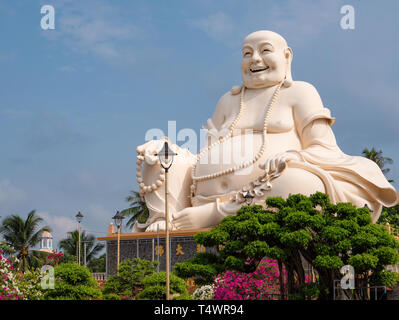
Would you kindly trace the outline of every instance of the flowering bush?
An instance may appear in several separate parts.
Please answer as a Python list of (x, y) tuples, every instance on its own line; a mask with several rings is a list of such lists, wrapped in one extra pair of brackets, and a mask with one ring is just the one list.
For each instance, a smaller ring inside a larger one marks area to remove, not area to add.
[[(232, 271), (227, 271), (220, 276), (215, 278), (214, 297), (215, 300), (249, 300), (272, 299), (278, 299), (280, 294), (279, 275), (279, 271), (277, 261), (269, 258), (264, 258), (255, 272), (249, 273), (244, 273)], [(286, 277), (286, 272), (283, 268), (283, 277)]]
[(21, 272), (14, 268), (10, 260), (5, 257), (2, 250), (0, 250), (0, 300), (15, 300), (40, 299), (44, 295), (41, 291), (39, 286), (41, 277), (40, 271), (25, 272), (25, 276)]
[(215, 285), (205, 285), (201, 287), (196, 289), (193, 293), (193, 298), (196, 300), (212, 300), (214, 297), (214, 289)]
[(58, 251), (54, 250), (46, 257), (46, 264), (48, 265), (55, 266), (59, 264), (63, 257), (63, 253), (61, 251), (57, 252)]

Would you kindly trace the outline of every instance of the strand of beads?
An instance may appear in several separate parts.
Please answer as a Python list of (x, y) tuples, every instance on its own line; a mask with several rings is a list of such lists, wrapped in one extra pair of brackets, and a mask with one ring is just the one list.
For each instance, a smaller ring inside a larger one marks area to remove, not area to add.
[(262, 157), (266, 149), (266, 142), (268, 125), (272, 112), (274, 106), (278, 98), (283, 81), (277, 87), (268, 105), (268, 107), (264, 121), (263, 136), (263, 143), (261, 148), (251, 161), (247, 161), (236, 166), (219, 172), (202, 176), (195, 176), (197, 164), (204, 153), (216, 146), (223, 143), (232, 137), (235, 129), (245, 109), (244, 96), (245, 90), (244, 86), (241, 91), (240, 102), (240, 109), (239, 113), (236, 118), (231, 125), (229, 133), (225, 137), (221, 138), (202, 150), (197, 156), (197, 160), (192, 169), (192, 177), (193, 183), (191, 187), (191, 198), (195, 195), (196, 186), (198, 181), (210, 180), (224, 175), (233, 173), (238, 170), (244, 169), (252, 165)]
[(137, 171), (136, 175), (138, 184), (139, 184), (139, 193), (142, 197), (143, 196), (147, 193), (149, 193), (154, 191), (161, 187), (165, 180), (165, 169), (161, 168), (160, 173), (157, 180), (153, 184), (149, 185), (145, 185), (141, 174), (142, 167), (141, 166), (142, 164), (145, 159), (145, 157), (144, 153), (138, 153), (136, 164), (137, 164), (136, 171)]
[[(197, 155), (195, 164), (192, 166), (192, 170), (191, 174), (193, 183), (192, 182), (191, 189), (191, 194), (190, 192), (191, 197), (193, 197), (195, 193), (197, 182), (201, 180), (205, 180), (203, 177), (203, 179), (195, 177), (195, 173), (197, 165), (197, 163), (199, 163), (201, 158), (205, 152), (207, 152), (217, 145), (223, 143), (229, 139), (234, 134), (234, 130), (238, 122), (241, 118), (245, 108), (244, 102), (243, 97), (244, 99), (244, 93), (245, 87), (243, 87), (241, 91), (240, 100), (240, 105), (239, 112), (237, 116), (233, 122), (228, 133), (223, 137), (221, 137), (216, 141), (201, 150), (200, 151)], [(207, 175), (208, 179), (211, 179), (211, 175)]]

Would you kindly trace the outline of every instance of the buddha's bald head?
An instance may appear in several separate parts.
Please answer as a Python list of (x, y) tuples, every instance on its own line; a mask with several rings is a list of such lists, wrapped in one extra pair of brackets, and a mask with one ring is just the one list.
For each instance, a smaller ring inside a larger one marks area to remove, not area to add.
[(268, 39), (280, 44), (282, 47), (287, 48), (288, 46), (286, 41), (282, 36), (275, 32), (267, 30), (262, 30), (251, 33), (244, 39), (243, 44), (243, 46), (246, 41), (252, 41), (255, 39)]
[(282, 81), (286, 75), (290, 74), (290, 64), (292, 57), (292, 51), (288, 46), (286, 40), (280, 35), (274, 32), (266, 30), (261, 30), (249, 34), (244, 40), (242, 46), (242, 61), (241, 65), (242, 73), (242, 79), (245, 86), (249, 88), (261, 88), (275, 85)]

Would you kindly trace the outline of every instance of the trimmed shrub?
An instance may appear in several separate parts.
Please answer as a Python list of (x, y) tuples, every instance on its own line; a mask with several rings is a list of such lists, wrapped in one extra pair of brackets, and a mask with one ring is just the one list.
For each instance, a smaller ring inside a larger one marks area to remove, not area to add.
[[(158, 272), (160, 273), (155, 273), (144, 278), (144, 289), (137, 297), (142, 300), (166, 300), (166, 272)], [(188, 293), (185, 281), (177, 276), (171, 273), (170, 276), (170, 294), (177, 294), (184, 295), (188, 294)]]
[(102, 295), (100, 290), (97, 287), (97, 283), (92, 277), (90, 271), (86, 267), (73, 263), (65, 263), (55, 267), (54, 271), (55, 273), (55, 288), (47, 290), (45, 293), (45, 299), (52, 300), (81, 300), (100, 299)]

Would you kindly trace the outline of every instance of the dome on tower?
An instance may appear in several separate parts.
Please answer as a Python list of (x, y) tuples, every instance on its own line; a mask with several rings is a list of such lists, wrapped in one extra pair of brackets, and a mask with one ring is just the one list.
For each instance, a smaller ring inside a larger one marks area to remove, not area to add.
[(52, 236), (50, 232), (46, 231), (44, 231), (41, 236), (43, 238), (44, 237), (48, 238), (52, 238)]

